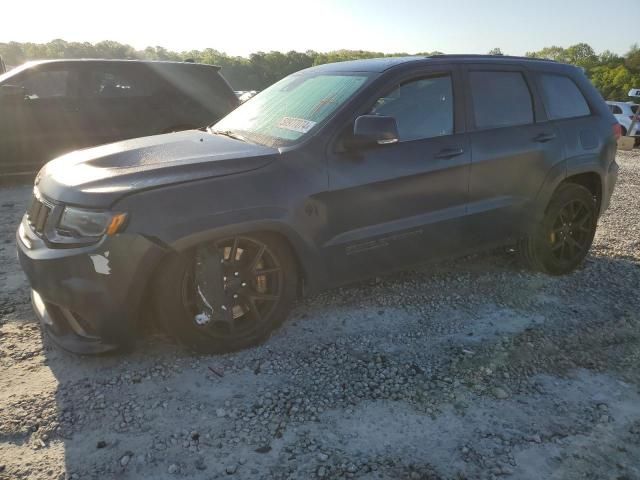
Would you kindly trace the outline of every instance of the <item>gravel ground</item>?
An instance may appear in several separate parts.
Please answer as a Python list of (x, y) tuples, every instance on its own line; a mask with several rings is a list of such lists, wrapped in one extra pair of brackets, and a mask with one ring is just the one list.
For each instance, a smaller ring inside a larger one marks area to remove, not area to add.
[(583, 268), (569, 276), (554, 278), (521, 270), (512, 254), (499, 252), (426, 267), (385, 278), (374, 285), (358, 284), (300, 301), (288, 322), (263, 346), (227, 356), (193, 356), (160, 335), (149, 335), (133, 354), (83, 358), (62, 352), (43, 339), (29, 304), (27, 284), (16, 260), (13, 233), (28, 200), (30, 187), (10, 186), (0, 190), (0, 479), (50, 479), (299, 478), (478, 479), (508, 477), (522, 479), (640, 479), (640, 151), (619, 153), (620, 177), (611, 208), (601, 219), (595, 244)]

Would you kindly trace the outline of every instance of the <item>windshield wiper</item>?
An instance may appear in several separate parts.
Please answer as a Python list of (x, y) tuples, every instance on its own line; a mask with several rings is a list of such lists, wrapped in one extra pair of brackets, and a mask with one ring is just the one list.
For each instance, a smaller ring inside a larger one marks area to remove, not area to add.
[(230, 138), (236, 139), (242, 141), (246, 143), (250, 143), (247, 139), (247, 138), (237, 133), (233, 132), (229, 130), (214, 130), (209, 127), (207, 130), (210, 134), (226, 136)]

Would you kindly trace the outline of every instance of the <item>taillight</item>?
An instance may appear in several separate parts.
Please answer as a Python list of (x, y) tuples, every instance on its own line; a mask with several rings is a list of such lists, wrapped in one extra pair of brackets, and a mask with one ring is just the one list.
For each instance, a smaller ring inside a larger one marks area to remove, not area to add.
[(615, 123), (614, 125), (613, 123), (613, 132), (616, 139), (617, 140), (621, 138), (622, 136), (622, 128), (620, 124), (619, 123)]

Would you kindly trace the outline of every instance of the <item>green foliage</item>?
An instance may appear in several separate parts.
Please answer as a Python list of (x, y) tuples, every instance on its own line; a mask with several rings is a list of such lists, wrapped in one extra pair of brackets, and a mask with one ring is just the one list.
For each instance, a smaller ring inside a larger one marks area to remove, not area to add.
[(628, 100), (627, 94), (631, 88), (637, 88), (640, 83), (640, 73), (634, 73), (623, 64), (614, 67), (605, 65), (595, 67), (591, 71), (591, 80), (595, 87), (599, 89), (605, 99)]
[(550, 59), (560, 62), (573, 64), (583, 67), (595, 87), (599, 89), (604, 99), (625, 101), (629, 100), (627, 93), (632, 88), (640, 88), (640, 49), (637, 44), (633, 45), (629, 51), (622, 57), (608, 50), (597, 55), (593, 49), (586, 43), (580, 43), (566, 48), (555, 46), (548, 47), (536, 52), (529, 52), (525, 55), (532, 57)]
[[(267, 52), (258, 51), (247, 58), (230, 56), (213, 48), (179, 52), (171, 51), (159, 46), (150, 46), (142, 50), (136, 50), (132, 46), (112, 41), (105, 41), (94, 44), (86, 42), (69, 42), (59, 39), (43, 44), (10, 42), (0, 44), (0, 55), (7, 65), (19, 65), (28, 60), (62, 58), (105, 58), (163, 60), (180, 61), (190, 58), (197, 62), (222, 66), (223, 74), (234, 88), (240, 90), (261, 89), (296, 71), (320, 64), (358, 59), (408, 55), (404, 53), (387, 54), (360, 50), (340, 50), (328, 52), (307, 51), (303, 52), (291, 51), (284, 53), (275, 51)], [(627, 93), (630, 88), (640, 88), (640, 47), (635, 43), (623, 57), (607, 50), (598, 55), (586, 42), (566, 47), (552, 46), (533, 52), (527, 52), (527, 56), (574, 64), (584, 68), (587, 74), (606, 99), (628, 100)], [(494, 48), (488, 53), (492, 55), (503, 55), (501, 48)], [(417, 52), (421, 56), (435, 55), (443, 52)]]

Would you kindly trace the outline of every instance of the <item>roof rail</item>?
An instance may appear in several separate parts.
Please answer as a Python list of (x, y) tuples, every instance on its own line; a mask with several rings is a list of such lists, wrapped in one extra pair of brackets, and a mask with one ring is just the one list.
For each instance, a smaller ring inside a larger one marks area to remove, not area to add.
[(500, 58), (518, 60), (545, 61), (558, 63), (554, 60), (542, 58), (519, 56), (498, 55), (480, 54), (437, 54), (428, 56), (425, 58), (461, 58), (484, 59), (491, 59)]

